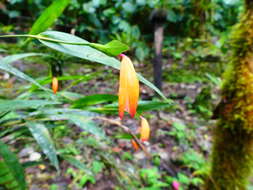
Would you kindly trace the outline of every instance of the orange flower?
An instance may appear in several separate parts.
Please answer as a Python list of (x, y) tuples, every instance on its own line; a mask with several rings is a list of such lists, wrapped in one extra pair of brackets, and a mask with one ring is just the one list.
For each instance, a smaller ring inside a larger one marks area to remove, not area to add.
[(54, 93), (55, 95), (58, 90), (58, 81), (57, 77), (53, 77), (52, 80), (52, 89)]
[(137, 107), (139, 95), (139, 81), (136, 74), (134, 67), (131, 61), (126, 55), (122, 54), (120, 54), (121, 61), (120, 72), (119, 92), (119, 115), (121, 119), (122, 119), (124, 115), (124, 111), (128, 112), (133, 118), (135, 114)]
[(144, 117), (141, 117), (141, 121), (140, 136), (140, 140), (144, 142), (144, 141), (148, 141), (150, 136), (150, 127), (147, 121)]
[(133, 138), (131, 141), (132, 145), (136, 152), (137, 150), (138, 152), (139, 146)]

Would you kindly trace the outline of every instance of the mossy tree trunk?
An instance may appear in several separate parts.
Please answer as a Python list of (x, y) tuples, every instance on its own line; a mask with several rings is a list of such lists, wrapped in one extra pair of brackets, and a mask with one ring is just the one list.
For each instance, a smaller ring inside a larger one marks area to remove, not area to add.
[(219, 106), (218, 121), (217, 126), (214, 130), (214, 143), (213, 147), (211, 172), (206, 182), (205, 187), (206, 190), (246, 190), (247, 188), (248, 181), (252, 171), (253, 159), (253, 0), (245, 0), (245, 10), (240, 21), (233, 29), (231, 36), (231, 44), (232, 54), (228, 69), (224, 76), (224, 83), (222, 89), (222, 100)]

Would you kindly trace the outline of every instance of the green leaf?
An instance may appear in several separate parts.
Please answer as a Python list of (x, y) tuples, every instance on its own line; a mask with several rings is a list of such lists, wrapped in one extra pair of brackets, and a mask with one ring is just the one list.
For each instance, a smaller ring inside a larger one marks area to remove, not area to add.
[(86, 96), (80, 99), (79, 99), (73, 103), (73, 107), (76, 108), (81, 108), (89, 106), (103, 103), (108, 102), (113, 102), (118, 100), (118, 96), (109, 94), (96, 94), (92, 95)]
[[(7, 184), (7, 181), (13, 187), (9, 189), (18, 190), (25, 190), (26, 188), (26, 183), (25, 179), (24, 170), (23, 168), (19, 162), (15, 154), (11, 152), (8, 146), (2, 142), (0, 140), (0, 158), (2, 158), (2, 161), (0, 161), (0, 177), (1, 175), (0, 182), (1, 180), (0, 184), (4, 184), (4, 180)], [(7, 186), (8, 187), (6, 183), (5, 186)], [(2, 175), (7, 174), (4, 176)], [(8, 181), (6, 180), (9, 179)]]
[(153, 101), (140, 101), (140, 102), (137, 109), (138, 112), (143, 112), (153, 110), (159, 110), (164, 108), (168, 108), (172, 107), (173, 103), (173, 102), (171, 99), (169, 102)]
[[(120, 62), (116, 59), (105, 54), (93, 48), (88, 46), (84, 46), (67, 44), (51, 42), (46, 40), (40, 40), (43, 44), (51, 48), (66, 54), (77, 57), (94, 62), (100, 63), (104, 65), (112, 67), (118, 70), (120, 66)], [(41, 34), (53, 39), (58, 40), (69, 42), (84, 43), (88, 43), (87, 41), (83, 39), (73, 35), (61, 32), (55, 31), (46, 31), (48, 32), (41, 33)], [(138, 75), (138, 79), (146, 85), (157, 92), (164, 100), (168, 101), (161, 91), (150, 82), (143, 77), (139, 74)]]
[[(146, 111), (152, 110), (165, 108), (170, 107), (172, 106), (172, 102), (168, 103), (167, 102), (155, 101), (139, 101), (137, 111), (139, 114)], [(99, 113), (111, 114), (119, 112), (118, 111), (118, 104), (116, 103), (112, 104), (110, 104), (103, 107), (88, 107), (87, 110)]]
[(57, 157), (57, 154), (55, 149), (54, 144), (52, 140), (48, 130), (43, 124), (32, 122), (27, 122), (27, 125), (31, 133), (43, 151), (47, 156), (54, 167), (58, 170), (59, 170), (59, 165)]
[(138, 74), (137, 75), (140, 81), (152, 89), (158, 94), (168, 103), (172, 102), (170, 101), (172, 100), (167, 99), (165, 95), (152, 83), (143, 77), (142, 75)]
[(23, 162), (22, 165), (23, 168), (27, 168), (37, 166), (45, 163), (41, 162), (43, 161), (26, 161), (28, 162)]
[(93, 43), (83, 40), (82, 42), (78, 42), (62, 40), (57, 39), (53, 38), (51, 38), (46, 34), (49, 32), (57, 32), (55, 31), (48, 31), (48, 32), (44, 32), (37, 35), (30, 34), (10, 35), (0, 35), (0, 38), (20, 37), (33, 38), (41, 41), (45, 41), (55, 43), (73, 45), (84, 46), (88, 46), (96, 49), (103, 52), (104, 53), (111, 56), (116, 56), (125, 51), (129, 49), (129, 47), (125, 44), (117, 40), (114, 40), (104, 45), (103, 44)]
[(34, 56), (43, 55), (45, 56), (45, 54), (32, 53), (25, 53), (23, 54), (17, 54), (9, 56), (3, 57), (5, 58), (0, 59), (0, 70), (4, 70), (2, 71), (8, 72), (20, 78), (30, 82), (34, 84), (40, 88), (44, 90), (48, 91), (50, 90), (46, 88), (41, 85), (29, 76), (15, 68), (9, 64), (20, 59), (22, 59), (30, 56)]
[(116, 56), (130, 49), (129, 48), (126, 44), (125, 44), (117, 40), (112, 40), (112, 41), (104, 45), (95, 43), (91, 43), (88, 45), (103, 52), (107, 54), (112, 56)]
[[(93, 74), (79, 75), (62, 76), (57, 77), (58, 81), (73, 80), (75, 81), (73, 82), (76, 86), (77, 83), (84, 82), (88, 81), (96, 77), (97, 75), (97, 73), (91, 73)], [(52, 77), (45, 77), (43, 78), (42, 78), (36, 81), (41, 85), (46, 85), (51, 83), (52, 81)], [(34, 90), (38, 88), (37, 86), (33, 85), (31, 86), (31, 90)], [(61, 91), (58, 93), (62, 92), (64, 91)]]
[(70, 101), (74, 101), (81, 98), (83, 95), (77, 93), (66, 91), (61, 91), (57, 94), (59, 94), (63, 97)]
[(8, 52), (4, 49), (0, 48), (0, 52)]
[[(129, 140), (133, 139), (132, 135), (131, 135), (127, 133), (121, 133), (114, 136), (114, 138), (118, 139), (122, 139)], [(138, 134), (138, 136), (139, 136), (139, 135)]]
[(69, 120), (76, 125), (85, 131), (90, 133), (96, 136), (101, 138), (105, 138), (105, 135), (103, 130), (97, 126), (97, 125), (92, 119), (92, 117), (85, 117), (81, 115), (73, 114), (64, 114), (64, 116), (68, 117)]
[(18, 109), (36, 108), (40, 107), (41, 106), (56, 104), (60, 104), (57, 102), (55, 102), (43, 100), (0, 100), (0, 112), (5, 111), (14, 111)]
[(46, 9), (43, 12), (40, 16), (35, 22), (32, 27), (31, 32), (30, 30), (29, 34), (38, 34), (48, 29), (62, 13), (68, 4), (69, 4), (70, 0), (54, 0), (52, 4)]
[(47, 54), (37, 53), (21, 53), (23, 54), (18, 54), (7, 56), (1, 59), (0, 58), (0, 63), (3, 64), (9, 64), (15, 61), (31, 56), (44, 56)]
[(85, 164), (75, 158), (75, 157), (67, 155), (60, 155), (62, 158), (78, 169), (82, 170), (83, 171), (89, 175), (92, 175), (93, 176), (92, 172), (89, 169)]
[(63, 109), (62, 108), (56, 109), (43, 109), (45, 108), (42, 109), (37, 111), (30, 114), (30, 116), (34, 116), (35, 114), (38, 118), (38, 115), (43, 114), (43, 117), (48, 119), (49, 120), (67, 120), (79, 127), (85, 131), (90, 133), (96, 136), (101, 138), (105, 138), (105, 135), (102, 129), (98, 127), (96, 123), (92, 120), (96, 114), (90, 112), (77, 109), (67, 109), (69, 108)]

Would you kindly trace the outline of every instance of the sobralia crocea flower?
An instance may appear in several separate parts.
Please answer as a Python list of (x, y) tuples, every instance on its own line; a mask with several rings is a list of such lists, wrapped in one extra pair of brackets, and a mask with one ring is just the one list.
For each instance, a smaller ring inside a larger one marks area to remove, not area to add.
[(52, 80), (52, 89), (55, 95), (57, 93), (58, 89), (58, 81), (57, 77), (53, 77)]
[(147, 121), (144, 117), (141, 117), (141, 121), (140, 136), (140, 140), (143, 142), (148, 141), (150, 136), (150, 127)]
[(132, 62), (129, 57), (123, 54), (120, 54), (121, 63), (120, 68), (120, 73), (119, 90), (118, 94), (119, 98), (119, 117), (122, 119), (124, 115), (124, 111), (128, 112), (131, 116), (132, 117), (134, 117), (136, 112), (139, 96), (139, 81)]

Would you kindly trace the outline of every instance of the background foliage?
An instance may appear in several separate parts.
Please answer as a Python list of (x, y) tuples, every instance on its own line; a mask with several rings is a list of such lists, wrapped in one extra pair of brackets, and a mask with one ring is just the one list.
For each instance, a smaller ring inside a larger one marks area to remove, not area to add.
[[(134, 152), (129, 140), (132, 138), (117, 126), (117, 101), (116, 90), (118, 73), (110, 67), (117, 68), (120, 61), (106, 55), (100, 57), (102, 53), (93, 47), (53, 43), (49, 41), (24, 40), (24, 38), (9, 38), (0, 42), (0, 78), (0, 121), (1, 125), (0, 134), (1, 141), (0, 158), (0, 166), (5, 169), (0, 171), (0, 175), (5, 177), (0, 183), (0, 187), (12, 189), (24, 189), (26, 185), (30, 188), (60, 189), (66, 186), (71, 189), (96, 188), (103, 186), (115, 189), (170, 189), (173, 181), (178, 181), (182, 189), (199, 189), (209, 169), (207, 158), (210, 152), (210, 127), (214, 124), (210, 120), (213, 109), (219, 100), (219, 91), (221, 84), (221, 75), (226, 65), (224, 53), (229, 54), (228, 34), (232, 25), (236, 23), (242, 10), (242, 0), (94, 0), (70, 0), (64, 11), (58, 10), (54, 18), (43, 27), (37, 19), (53, 1), (49, 0), (5, 0), (0, 2), (0, 34), (23, 34), (27, 33), (45, 35), (54, 39), (78, 42), (86, 40), (93, 43), (105, 44), (113, 40), (118, 40), (128, 45), (130, 49), (127, 53), (133, 60), (138, 72), (145, 76), (140, 79), (150, 87), (155, 89), (146, 79), (152, 80), (151, 73), (151, 61), (154, 55), (153, 50), (154, 23), (150, 20), (154, 11), (165, 11), (163, 52), (164, 70), (163, 78), (165, 82), (163, 91), (168, 101), (156, 97), (151, 89), (143, 85), (141, 89), (141, 99), (138, 109), (138, 114), (144, 114), (149, 120), (152, 127), (152, 138), (146, 147), (152, 156), (148, 159), (142, 151)], [(52, 94), (50, 87), (51, 79), (56, 69), (61, 88), (56, 95)], [(135, 132), (139, 124), (128, 118), (122, 122)], [(24, 174), (22, 167), (26, 171), (26, 182)], [(51, 31), (44, 32), (49, 26)], [(13, 166), (22, 169), (16, 171)], [(13, 163), (6, 164), (6, 159)]]
[[(105, 43), (112, 39), (117, 39), (127, 44), (131, 47), (132, 52), (135, 57), (142, 61), (148, 58), (152, 49), (153, 27), (150, 17), (152, 13), (155, 9), (165, 9), (166, 13), (166, 26), (165, 47), (169, 50), (165, 54), (172, 54), (173, 49), (170, 47), (176, 45), (182, 38), (189, 37), (196, 37), (200, 36), (204, 33), (215, 35), (225, 32), (237, 21), (239, 12), (242, 11), (242, 1), (238, 0), (216, 0), (212, 1), (208, 0), (195, 1), (185, 0), (175, 0), (171, 1), (165, 0), (161, 1), (157, 0), (104, 0), (93, 0), (89, 1), (79, 0), (72, 0), (62, 16), (57, 20), (56, 29), (67, 32), (73, 32), (77, 35), (82, 37), (90, 41), (96, 41), (101, 43)], [(26, 25), (28, 31), (31, 25), (41, 13), (51, 2), (50, 0), (38, 0), (34, 1), (18, 0), (11, 0), (1, 4), (2, 8), (0, 13), (3, 27), (1, 27), (2, 32), (8, 31), (21, 32), (9, 23), (17, 22), (17, 25), (22, 26), (22, 33)]]

